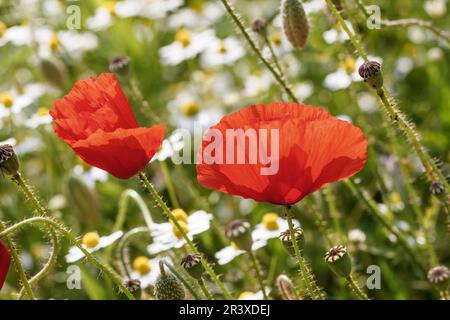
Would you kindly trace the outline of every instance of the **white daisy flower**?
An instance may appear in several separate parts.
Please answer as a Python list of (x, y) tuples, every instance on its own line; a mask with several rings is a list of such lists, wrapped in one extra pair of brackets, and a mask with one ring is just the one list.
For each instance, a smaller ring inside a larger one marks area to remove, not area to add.
[[(279, 217), (277, 213), (269, 212), (264, 215), (260, 224), (256, 225), (252, 233), (252, 238), (256, 241), (266, 241), (270, 239), (277, 238), (279, 237), (280, 233), (284, 231), (289, 228), (287, 221), (283, 218)], [(297, 220), (293, 220), (294, 225), (298, 226), (301, 224)]]
[[(180, 248), (185, 245), (186, 242), (177, 228), (170, 222), (157, 224), (155, 223), (151, 231), (153, 239), (153, 243), (148, 246), (147, 249), (150, 254), (155, 254), (175, 248)], [(193, 239), (193, 237), (206, 231), (210, 228), (210, 223), (213, 217), (210, 213), (200, 210), (188, 215), (181, 209), (175, 209), (173, 212), (178, 222), (190, 239)]]
[(222, 65), (229, 65), (235, 63), (239, 59), (244, 56), (245, 52), (244, 48), (241, 44), (239, 40), (234, 37), (229, 37), (222, 40), (217, 38), (210, 43), (208, 47), (203, 53), (201, 57), (201, 63), (203, 67), (208, 68), (217, 66)]
[(183, 149), (184, 145), (183, 135), (180, 131), (176, 130), (175, 132), (170, 135), (168, 139), (164, 139), (162, 145), (160, 149), (151, 160), (150, 162), (153, 162), (157, 160), (160, 161), (165, 161), (166, 159), (171, 158), (178, 152)]
[(366, 235), (362, 230), (358, 229), (351, 229), (348, 234), (348, 240), (351, 242), (358, 243), (362, 243), (366, 241)]
[(107, 172), (98, 168), (89, 166), (87, 165), (76, 165), (73, 170), (75, 175), (81, 179), (87, 186), (91, 188), (95, 188), (96, 181), (103, 182), (107, 181), (109, 176)]
[(45, 93), (45, 86), (41, 84), (28, 84), (23, 87), (20, 91), (13, 89), (9, 91), (0, 92), (0, 119), (7, 116), (11, 114), (16, 114), (20, 113), (23, 109), (28, 107), (36, 103), (39, 98)]
[(177, 31), (175, 35), (175, 42), (161, 48), (159, 52), (161, 57), (162, 63), (165, 65), (176, 65), (184, 61), (195, 57), (206, 49), (215, 38), (213, 30), (207, 30), (199, 33), (193, 32), (183, 28)]
[(267, 72), (263, 70), (262, 74), (256, 75), (251, 75), (247, 76), (244, 80), (245, 85), (244, 92), (244, 97), (255, 97), (266, 92), (269, 89), (273, 82), (272, 75)]
[(182, 27), (189, 28), (196, 28), (205, 29), (213, 24), (224, 15), (224, 9), (220, 4), (212, 2), (208, 2), (204, 3), (200, 2), (197, 6), (193, 7), (189, 7), (183, 8), (179, 10), (170, 16), (168, 24), (171, 29), (178, 29)]
[(32, 117), (26, 120), (25, 119), (24, 125), (29, 128), (34, 129), (35, 129), (43, 125), (47, 125), (52, 123), (52, 118), (49, 113), (48, 109), (44, 107), (40, 107)]
[[(111, 245), (115, 242), (122, 237), (123, 233), (122, 231), (118, 231), (106, 236), (100, 237), (97, 232), (91, 232), (87, 233), (83, 236), (82, 243), (84, 248), (90, 253), (94, 252)], [(85, 257), (84, 253), (78, 248), (78, 247), (74, 246), (70, 248), (68, 253), (65, 257), (67, 263), (73, 263)]]
[[(229, 263), (237, 257), (245, 253), (245, 251), (240, 249), (233, 243), (231, 243), (231, 245), (224, 248), (215, 253), (215, 257), (218, 261), (219, 266), (220, 265), (224, 265)], [(255, 251), (264, 247), (267, 245), (267, 241), (263, 239), (256, 239), (254, 238), (254, 234), (252, 233), (253, 242), (252, 247), (252, 251)]]
[[(340, 42), (342, 43), (350, 39), (346, 32), (343, 30), (341, 28), (338, 24), (336, 27), (331, 29), (324, 32), (322, 36), (327, 44), (332, 44), (336, 42)], [(354, 31), (351, 22), (345, 20), (345, 23), (350, 30), (351, 33), (354, 34)]]
[(130, 275), (132, 279), (137, 279), (140, 281), (142, 289), (144, 289), (151, 285), (155, 284), (156, 280), (160, 273), (159, 262), (162, 260), (167, 262), (169, 258), (165, 257), (157, 257), (153, 259), (150, 259), (144, 256), (139, 256), (133, 260), (132, 266), (133, 270)]
[(427, 13), (431, 16), (441, 16), (445, 14), (447, 10), (447, 3), (446, 5), (447, 0), (426, 0), (424, 4), (424, 8)]

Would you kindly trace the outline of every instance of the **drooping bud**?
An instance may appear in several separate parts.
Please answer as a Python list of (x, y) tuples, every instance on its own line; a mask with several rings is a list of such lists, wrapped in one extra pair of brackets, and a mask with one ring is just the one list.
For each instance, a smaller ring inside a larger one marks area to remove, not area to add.
[(349, 255), (348, 255), (346, 247), (342, 245), (332, 247), (325, 255), (324, 258), (331, 270), (339, 276), (346, 278), (350, 276), (352, 269), (352, 263)]
[(282, 0), (281, 6), (281, 10), (283, 27), (284, 32), (290, 43), (296, 48), (302, 48), (305, 46), (309, 33), (309, 27), (308, 22), (305, 11), (302, 4), (299, 0)]
[(445, 266), (438, 266), (429, 270), (428, 275), (428, 280), (434, 285), (441, 290), (447, 290), (448, 287), (450, 283), (450, 270)]
[(377, 90), (381, 89), (383, 85), (383, 77), (381, 68), (381, 64), (375, 61), (366, 61), (359, 67), (358, 72), (361, 77), (366, 82), (373, 88)]
[(181, 262), (181, 266), (189, 273), (189, 275), (195, 279), (201, 279), (202, 275), (204, 271), (204, 268), (201, 262), (201, 254), (197, 254), (193, 253), (195, 254), (189, 254), (183, 258)]
[(49, 82), (53, 85), (61, 89), (64, 89), (66, 84), (67, 78), (67, 74), (66, 69), (63, 63), (59, 60), (53, 58), (51, 59), (42, 59), (40, 64), (42, 73)]
[(251, 251), (252, 243), (253, 243), (251, 231), (251, 226), (249, 222), (245, 220), (235, 220), (228, 224), (228, 225), (225, 229), (225, 233), (226, 237), (232, 241), (238, 248), (247, 251)]
[(282, 274), (277, 277), (275, 282), (278, 290), (283, 299), (288, 300), (297, 300), (295, 291), (296, 291), (294, 283), (292, 281), (287, 275)]
[(131, 66), (130, 59), (128, 56), (117, 56), (112, 59), (109, 65), (109, 70), (114, 73), (119, 75), (120, 76), (125, 77), (129, 76), (131, 70)]
[(185, 291), (182, 284), (174, 275), (167, 273), (164, 269), (164, 265), (163, 260), (159, 262), (161, 272), (156, 281), (154, 289), (154, 293), (155, 297), (159, 300), (183, 300), (185, 297)]
[(3, 172), (8, 175), (12, 176), (16, 176), (18, 173), (20, 165), (19, 166), (19, 161), (12, 146), (8, 144), (3, 144), (5, 145), (0, 145), (0, 171)]
[[(294, 257), (295, 256), (295, 252), (290, 231), (288, 228), (286, 231), (281, 232), (279, 238), (281, 241), (288, 254)], [(304, 235), (303, 231), (301, 227), (296, 227), (295, 229), (294, 227), (294, 232), (295, 240), (300, 251), (302, 251), (304, 247)]]
[(126, 287), (135, 298), (135, 299), (140, 300), (142, 296), (142, 292), (141, 281), (137, 279), (126, 280), (125, 285)]

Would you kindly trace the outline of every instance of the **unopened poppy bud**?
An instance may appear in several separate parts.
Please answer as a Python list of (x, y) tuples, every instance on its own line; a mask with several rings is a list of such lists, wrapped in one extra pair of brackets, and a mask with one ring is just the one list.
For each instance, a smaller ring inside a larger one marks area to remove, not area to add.
[(331, 270), (339, 276), (346, 278), (350, 276), (352, 269), (352, 263), (349, 255), (348, 255), (346, 247), (342, 245), (332, 247), (325, 255), (324, 258)]
[(450, 283), (450, 273), (449, 269), (445, 266), (438, 266), (429, 270), (428, 275), (428, 280), (439, 289), (443, 291), (447, 289)]
[(302, 4), (299, 0), (282, 0), (281, 6), (281, 10), (283, 27), (284, 32), (290, 43), (296, 48), (302, 48), (305, 46), (309, 33), (309, 27), (305, 11)]
[(373, 88), (378, 90), (382, 88), (383, 84), (383, 77), (381, 68), (381, 64), (375, 61), (366, 61), (359, 67), (358, 72), (360, 76), (364, 79), (364, 82), (366, 82)]
[(131, 70), (131, 66), (130, 59), (128, 56), (117, 56), (112, 59), (109, 65), (109, 70), (114, 73), (119, 75), (120, 76), (125, 77), (129, 76)]
[(251, 251), (252, 243), (253, 243), (251, 230), (251, 226), (249, 222), (245, 220), (235, 220), (228, 224), (228, 225), (225, 229), (225, 233), (226, 237), (232, 241), (238, 248), (247, 251)]
[(3, 144), (5, 145), (0, 145), (0, 171), (1, 171), (8, 175), (15, 176), (18, 174), (19, 169), (20, 165), (19, 166), (19, 161), (12, 146), (8, 144)]
[(445, 190), (445, 185), (440, 181), (433, 181), (430, 186), (430, 192), (435, 196), (439, 197), (444, 194)]
[(201, 254), (197, 254), (193, 253), (195, 254), (189, 254), (182, 259), (181, 264), (181, 265), (189, 274), (191, 276), (195, 279), (201, 279), (204, 269), (203, 265), (201, 263)]
[(126, 287), (129, 291), (135, 298), (135, 299), (140, 300), (142, 296), (142, 292), (141, 281), (137, 279), (133, 279), (126, 281), (125, 284)]
[(267, 21), (264, 19), (255, 19), (252, 24), (251, 27), (252, 31), (253, 31), (256, 33), (263, 33), (266, 31)]
[(41, 70), (46, 79), (53, 85), (61, 89), (65, 88), (67, 78), (66, 69), (63, 63), (59, 60), (53, 58), (51, 59), (42, 59), (40, 64), (41, 66)]
[(156, 281), (154, 289), (154, 293), (155, 297), (159, 300), (184, 300), (185, 296), (185, 291), (182, 284), (174, 275), (167, 273), (164, 269), (164, 265), (161, 260), (159, 264), (160, 266), (160, 270), (161, 272)]
[[(295, 256), (295, 252), (290, 231), (288, 228), (286, 231), (281, 232), (279, 238), (281, 241), (284, 247), (289, 254), (294, 257)], [(304, 234), (302, 228), (298, 227), (296, 227), (295, 229), (294, 227), (294, 232), (295, 240), (300, 251), (302, 251), (304, 247)]]

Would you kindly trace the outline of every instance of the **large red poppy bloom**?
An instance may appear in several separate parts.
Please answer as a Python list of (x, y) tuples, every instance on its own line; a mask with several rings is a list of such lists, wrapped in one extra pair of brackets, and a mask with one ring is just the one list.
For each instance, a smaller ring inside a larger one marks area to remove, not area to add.
[(165, 133), (165, 126), (159, 125), (148, 128), (140, 128), (129, 104), (114, 74), (101, 74), (97, 79), (90, 78), (78, 81), (65, 97), (56, 101), (50, 113), (55, 122), (54, 129), (57, 135), (71, 147), (77, 155), (90, 165), (103, 169), (118, 178), (127, 179), (136, 174), (143, 169), (157, 151), (161, 144)]
[[(366, 162), (367, 141), (360, 129), (345, 121), (337, 119), (321, 108), (306, 105), (290, 103), (274, 103), (267, 105), (254, 105), (224, 117), (218, 124), (210, 128), (203, 137), (202, 146), (197, 155), (197, 180), (207, 188), (260, 201), (286, 205), (296, 203), (309, 194), (329, 183), (349, 178), (361, 170)], [(250, 152), (253, 148), (247, 134), (227, 139), (227, 129), (241, 129), (245, 132), (253, 128), (258, 134), (259, 152), (266, 150), (269, 157), (272, 150), (278, 150), (279, 156), (272, 159), (271, 163), (277, 170), (268, 175), (262, 173), (261, 169), (269, 167), (267, 162), (262, 162), (260, 157), (252, 165)], [(207, 159), (210, 149), (217, 149), (211, 154), (215, 155), (223, 153), (223, 164)], [(217, 136), (210, 134), (211, 130), (222, 134), (223, 142), (219, 148), (211, 148)], [(245, 163), (237, 164), (238, 152), (245, 149)], [(231, 151), (235, 163), (226, 162), (227, 153)], [(271, 140), (273, 130), (278, 130), (278, 139)], [(265, 128), (268, 138), (262, 134)], [(227, 145), (235, 146), (227, 150)], [(237, 140), (242, 143), (238, 148)]]
[(3, 243), (4, 242), (0, 241), (0, 290), (1, 290), (5, 281), (7, 274), (9, 270), (11, 259), (10, 260), (10, 255), (6, 247)]

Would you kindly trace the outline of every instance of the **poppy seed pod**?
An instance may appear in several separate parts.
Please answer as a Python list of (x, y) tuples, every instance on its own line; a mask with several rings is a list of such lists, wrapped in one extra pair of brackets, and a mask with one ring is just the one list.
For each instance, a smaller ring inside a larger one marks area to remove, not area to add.
[(448, 268), (444, 266), (438, 266), (429, 270), (428, 275), (428, 280), (434, 285), (441, 290), (447, 290), (448, 287), (450, 283), (450, 272)]
[[(280, 234), (279, 238), (281, 241), (288, 254), (294, 257), (295, 256), (295, 252), (290, 231), (289, 229)], [(300, 251), (302, 251), (304, 247), (304, 234), (302, 228), (298, 227), (294, 228), (294, 234), (297, 245)]]
[(366, 61), (359, 67), (358, 72), (360, 76), (364, 79), (364, 82), (366, 82), (373, 88), (377, 90), (381, 89), (383, 85), (383, 77), (381, 68), (381, 64), (375, 61)]
[(305, 11), (302, 4), (299, 0), (282, 0), (281, 7), (283, 29), (286, 36), (291, 44), (296, 48), (302, 48), (305, 46), (309, 33), (309, 27)]
[(445, 190), (445, 186), (442, 182), (438, 181), (433, 181), (430, 186), (430, 191), (434, 196), (439, 197), (444, 194)]
[(130, 279), (125, 282), (125, 286), (136, 299), (139, 300), (141, 299), (142, 295), (141, 281), (137, 279)]
[(346, 247), (342, 245), (332, 247), (325, 255), (324, 258), (331, 270), (339, 276), (346, 278), (350, 276), (352, 268), (352, 263), (349, 255), (348, 255)]
[(204, 269), (203, 265), (201, 263), (201, 254), (197, 254), (193, 253), (195, 254), (189, 254), (183, 258), (181, 262), (181, 266), (189, 273), (189, 275), (195, 279), (201, 279)]
[(238, 248), (247, 251), (251, 251), (252, 243), (253, 243), (251, 231), (251, 226), (249, 222), (245, 220), (235, 220), (228, 224), (228, 225), (225, 229), (225, 233), (226, 237), (236, 244)]
[(160, 270), (161, 272), (156, 281), (154, 288), (154, 293), (155, 297), (159, 300), (184, 300), (185, 296), (185, 291), (181, 282), (173, 275), (168, 273), (164, 270), (164, 266), (161, 260), (159, 264), (160, 266)]
[(6, 145), (0, 145), (0, 171), (1, 171), (8, 175), (15, 176), (18, 174), (19, 168), (19, 161), (12, 146), (8, 144), (4, 144)]
[(259, 34), (260, 33), (265, 33), (267, 24), (267, 22), (265, 19), (261, 19), (259, 18), (254, 20), (251, 26), (252, 31)]
[(109, 70), (114, 73), (120, 75), (118, 76), (127, 77), (130, 73), (131, 69), (130, 58), (127, 56), (117, 56), (112, 59), (109, 65)]

